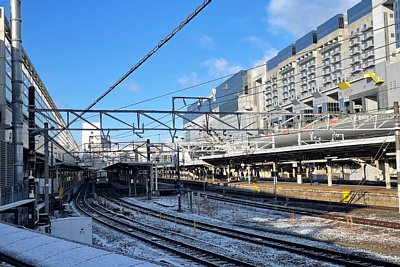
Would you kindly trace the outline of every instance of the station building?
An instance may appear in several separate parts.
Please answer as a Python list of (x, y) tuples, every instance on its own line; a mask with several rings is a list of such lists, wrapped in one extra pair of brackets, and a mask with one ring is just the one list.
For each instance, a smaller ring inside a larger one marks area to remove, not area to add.
[[(14, 186), (13, 161), (12, 133), (10, 128), (12, 120), (12, 110), (11, 106), (12, 98), (11, 63), (11, 35), (9, 23), (5, 15), (5, 9), (0, 7), (0, 113), (0, 191), (4, 194), (6, 192), (10, 193), (10, 187)], [(28, 88), (32, 85), (35, 89), (35, 104), (37, 109), (55, 109), (57, 108), (54, 102), (29, 58), (26, 52), (22, 51), (23, 103), (23, 137), (24, 171), (24, 178), (29, 177), (28, 168), (28, 110)], [(50, 138), (54, 136), (52, 153), (54, 165), (70, 164), (75, 165), (78, 157), (79, 146), (70, 132), (66, 130), (57, 135), (56, 131), (49, 131)], [(65, 126), (65, 122), (62, 116), (57, 111), (46, 113), (47, 118), (41, 114), (36, 114), (35, 123), (38, 128), (43, 128), (45, 122), (49, 122), (49, 128), (57, 124)], [(42, 134), (35, 136), (37, 152), (36, 150), (37, 161), (35, 177), (43, 177), (43, 159), (44, 151), (43, 142), (44, 138)]]
[[(396, 76), (387, 75), (391, 70), (397, 68), (398, 57), (396, 53), (395, 26), (395, 15), (393, 1), (371, 0), (363, 0), (342, 14), (337, 14), (280, 52), (266, 63), (266, 85), (259, 94), (265, 104), (263, 110), (271, 112), (275, 111), (309, 113), (347, 112), (345, 113), (371, 112), (390, 108), (399, 97), (394, 97), (389, 93), (391, 84), (396, 80)], [(352, 85), (346, 90), (341, 90), (338, 85), (347, 81)]]
[[(253, 164), (263, 163), (266, 170), (272, 173), (276, 171), (276, 163), (273, 159), (276, 143), (271, 136), (278, 133), (282, 147), (298, 149), (303, 145), (302, 140), (282, 130), (296, 127), (295, 114), (301, 114), (317, 123), (317, 116), (331, 114), (339, 115), (350, 114), (378, 113), (387, 114), (393, 107), (393, 101), (400, 101), (400, 78), (398, 74), (400, 70), (399, 40), (400, 0), (361, 0), (357, 4), (340, 14), (332, 14), (332, 17), (280, 51), (263, 65), (247, 70), (241, 83), (237, 82), (236, 86), (242, 86), (234, 100), (237, 108), (230, 110), (239, 112), (256, 111), (262, 115), (250, 118), (251, 129), (264, 129), (257, 132), (252, 131), (254, 136), (241, 132), (239, 139), (243, 148), (236, 149), (234, 143), (219, 154), (199, 156), (210, 164), (233, 167), (235, 163), (241, 165), (235, 169), (254, 168), (247, 166), (249, 156), (260, 152), (260, 156)], [(394, 165), (393, 159), (385, 159), (385, 167), (377, 160), (373, 166), (361, 160), (354, 163), (358, 177), (372, 177), (379, 180), (384, 176), (389, 185)], [(311, 167), (319, 165), (317, 170), (327, 175), (324, 156), (318, 159), (318, 152), (308, 163)], [(214, 151), (218, 151), (218, 146), (222, 146), (232, 139), (233, 134), (226, 137), (219, 132), (220, 139), (214, 139)], [(297, 164), (296, 160), (304, 161), (300, 153), (296, 159), (288, 154), (283, 163), (291, 168)], [(328, 141), (334, 136), (321, 136), (335, 134), (327, 131), (318, 138)], [(352, 168), (343, 167), (348, 163), (343, 163), (341, 177)], [(214, 121), (213, 128), (223, 127), (223, 122)], [(209, 141), (211, 133), (207, 133), (207, 138), (199, 136), (197, 140)], [(196, 116), (196, 121), (201, 122), (205, 120), (205, 115)], [(262, 151), (257, 146), (257, 142), (264, 147)], [(348, 158), (358, 160), (356, 154)], [(372, 147), (369, 155), (375, 156)], [(255, 140), (255, 145), (251, 145), (250, 139)], [(186, 128), (191, 122), (184, 122)], [(339, 158), (346, 153), (338, 153)], [(344, 155), (341, 160), (347, 160)], [(192, 105), (188, 110), (196, 106)], [(292, 120), (292, 124), (287, 122)]]
[[(362, 112), (377, 112), (393, 108), (393, 102), (400, 100), (399, 87), (400, 79), (397, 74), (400, 66), (398, 50), (399, 44), (399, 24), (400, 18), (399, 1), (387, 0), (363, 0), (342, 14), (337, 14), (280, 51), (264, 65), (240, 72), (216, 88), (218, 92), (226, 90), (226, 83), (236, 82), (234, 87), (237, 92), (237, 96), (232, 98), (228, 109), (213, 105), (213, 111), (252, 111), (276, 114), (271, 120), (263, 120), (261, 116), (253, 120), (252, 127), (267, 128), (271, 125), (276, 125), (289, 119), (295, 114), (357, 113)], [(197, 110), (199, 106), (195, 103), (189, 107), (188, 111)], [(350, 86), (344, 90), (338, 87), (343, 82)], [(244, 75), (241, 82), (234, 78)], [(198, 121), (204, 120), (204, 116), (197, 116)], [(219, 103), (219, 96), (217, 92), (216, 102)], [(190, 123), (185, 122), (186, 128)]]

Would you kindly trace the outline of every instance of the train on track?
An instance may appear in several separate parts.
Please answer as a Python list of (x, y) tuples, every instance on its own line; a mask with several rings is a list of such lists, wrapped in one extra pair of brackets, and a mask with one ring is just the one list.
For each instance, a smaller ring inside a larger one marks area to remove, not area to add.
[(96, 187), (106, 187), (108, 186), (110, 181), (109, 182), (108, 172), (104, 170), (99, 170), (94, 173), (94, 177), (93, 177)]

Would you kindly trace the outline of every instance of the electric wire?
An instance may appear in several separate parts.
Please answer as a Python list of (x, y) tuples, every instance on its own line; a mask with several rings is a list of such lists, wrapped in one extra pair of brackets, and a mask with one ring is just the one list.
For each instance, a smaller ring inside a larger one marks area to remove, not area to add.
[[(232, 76), (237, 73), (227, 75), (217, 78), (204, 82), (191, 86), (181, 89), (177, 90), (161, 95), (151, 98), (140, 101), (127, 105), (115, 109), (118, 110), (147, 102), (167, 96), (180, 92), (192, 89), (196, 87), (204, 85), (218, 80), (227, 78)], [(318, 49), (316, 48), (308, 50), (296, 54), (295, 56), (300, 56), (300, 55), (309, 53)], [(390, 24), (392, 25), (387, 25), (383, 27), (365, 31), (365, 32), (372, 31), (376, 31), (384, 29), (384, 28), (393, 26), (395, 24)], [(260, 67), (266, 65), (266, 63), (246, 69), (249, 70)], [(394, 41), (393, 43), (387, 44), (383, 46), (372, 49), (370, 50), (376, 50), (395, 43)], [(356, 37), (352, 36), (352, 37), (345, 38), (337, 42), (342, 42), (346, 40), (352, 39)], [(253, 90), (259, 86), (265, 86), (265, 84), (261, 84), (256, 86), (248, 88)], [(234, 95), (239, 93), (237, 92), (225, 95), (220, 98), (224, 98), (230, 95)], [(259, 94), (264, 92), (258, 92), (256, 93), (249, 94), (245, 96), (248, 96)], [(301, 75), (301, 73), (297, 73), (291, 77)], [(324, 68), (324, 66), (320, 66), (314, 69)], [(347, 57), (340, 60), (350, 59), (350, 57)], [(352, 67), (342, 68), (344, 70)], [(316, 76), (315, 79), (320, 77), (322, 76)], [(282, 61), (286, 59), (280, 59)], [(230, 100), (224, 100), (227, 101), (232, 101)], [(379, 60), (378, 58), (374, 60)], [(167, 117), (167, 115), (163, 117)], [(155, 123), (154, 121), (151, 123)]]
[[(169, 92), (161, 95), (146, 99), (130, 104), (114, 109), (116, 110), (123, 109), (155, 100), (161, 98), (181, 92), (185, 91), (201, 86), (223, 79), (225, 79), (234, 76), (237, 72), (230, 74), (213, 79), (194, 85), (184, 88)], [(283, 62), (283, 61), (293, 56), (301, 56), (318, 50), (318, 48), (313, 48), (311, 49), (302, 51), (291, 56), (281, 59), (275, 59)], [(363, 32), (366, 33), (372, 31), (372, 32), (382, 30), (393, 26), (396, 24), (390, 24), (377, 28), (369, 29)], [(245, 71), (249, 71), (263, 66), (267, 66), (267, 62), (274, 62), (274, 58), (264, 63), (245, 69)], [(356, 38), (358, 35), (342, 38), (339, 43)], [(393, 44), (397, 42), (395, 42), (388, 44), (383, 45), (388, 46)], [(370, 50), (382, 49), (380, 48), (375, 48)], [(298, 73), (292, 76), (302, 75)], [(350, 57), (341, 59), (342, 60), (346, 59), (350, 59)], [(317, 68), (324, 68), (321, 66)]]
[[(66, 125), (66, 127), (58, 132), (56, 135), (57, 136), (75, 122), (86, 113), (106, 96), (110, 93), (120, 84), (135, 71), (143, 64), (171, 39), (182, 29), (202, 11), (208, 4), (210, 4), (212, 0), (204, 0), (203, 4), (202, 4), (174, 29), (151, 50), (136, 64), (127, 72), (112, 85), (92, 103), (84, 110)], [(37, 148), (38, 149), (41, 147)]]
[[(206, 84), (235, 75), (236, 73), (221, 77), (208, 81), (195, 85), (181, 89), (152, 98), (144, 100), (115, 109), (118, 110), (129, 107), (139, 104), (143, 103), (167, 96), (179, 92), (187, 90)], [(393, 42), (379, 47), (375, 47), (368, 51), (381, 49), (396, 43), (397, 42)], [(372, 31), (376, 31), (381, 30), (387, 27), (393, 26), (395, 24), (391, 24), (380, 28), (373, 29)], [(241, 92), (233, 92), (233, 93), (220, 96), (220, 98), (224, 98), (230, 95), (236, 95)], [(316, 50), (318, 48), (308, 50), (295, 55), (298, 56), (303, 53), (305, 54)], [(253, 87), (248, 88), (249, 90), (253, 89), (257, 89), (257, 87), (261, 86), (265, 86), (265, 84), (261, 84)], [(262, 91), (250, 94), (245, 95), (248, 96), (255, 95), (263, 93)], [(356, 38), (354, 37), (348, 37), (350, 38), (345, 38), (338, 42), (342, 42), (346, 40)], [(293, 77), (299, 76), (303, 74), (299, 72), (291, 76)], [(351, 56), (340, 59), (341, 61), (351, 59)], [(320, 66), (315, 68), (315, 71), (319, 69), (325, 68), (325, 66)], [(345, 68), (341, 68), (341, 70), (346, 70), (351, 68), (351, 66)], [(313, 78), (316, 79), (324, 76), (325, 75), (320, 75)], [(260, 65), (252, 68), (256, 68), (260, 66), (266, 65), (266, 63)], [(378, 60), (386, 58), (387, 56), (380, 58), (374, 60)], [(284, 79), (277, 79), (276, 83), (281, 81)], [(161, 119), (169, 116), (167, 114), (161, 118)], [(364, 33), (371, 31), (372, 30), (368, 30)], [(298, 84), (302, 81), (294, 83)], [(153, 121), (152, 123), (157, 123)], [(250, 70), (250, 68), (246, 70)], [(231, 100), (226, 100), (229, 101)], [(93, 117), (96, 115), (92, 116)]]

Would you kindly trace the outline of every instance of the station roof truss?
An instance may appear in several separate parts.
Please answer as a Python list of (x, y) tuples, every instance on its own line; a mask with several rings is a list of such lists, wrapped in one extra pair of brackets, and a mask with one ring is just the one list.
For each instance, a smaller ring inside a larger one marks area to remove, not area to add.
[[(391, 113), (379, 112), (381, 113), (368, 113), (346, 114), (340, 113), (318, 114), (305, 114), (282, 112), (283, 113), (269, 112), (231, 112), (197, 111), (137, 110), (92, 110), (86, 111), (88, 118), (81, 117), (80, 114), (84, 110), (70, 109), (33, 109), (33, 111), (42, 115), (56, 126), (51, 130), (58, 131), (67, 130), (74, 131), (91, 130), (95, 129), (100, 130), (104, 133), (111, 131), (124, 131), (129, 130), (136, 134), (142, 134), (146, 131), (169, 131), (172, 135), (177, 131), (225, 131), (233, 132), (237, 131), (248, 132), (265, 132), (283, 134), (316, 130), (322, 131), (327, 130), (354, 131), (389, 131), (393, 129), (395, 122), (395, 115)], [(54, 111), (60, 112), (66, 120), (66, 126), (52, 119), (47, 113)], [(93, 128), (74, 127), (72, 121), (84, 121), (90, 124)], [(189, 117), (193, 115), (204, 117), (204, 123), (199, 123)], [(266, 121), (257, 127), (253, 127), (259, 120)], [(105, 122), (111, 122), (115, 126), (109, 127), (105, 126)], [(100, 126), (97, 126), (90, 121), (100, 121)], [(156, 116), (161, 116), (169, 121), (163, 121)], [(178, 123), (177, 119), (182, 119), (185, 123)]]
[[(353, 146), (350, 143), (343, 145), (347, 141), (355, 143), (376, 138), (382, 138), (382, 142), (394, 134), (396, 115), (389, 112), (347, 114), (338, 113), (326, 114), (305, 114), (282, 112), (278, 113), (258, 112), (236, 112), (153, 110), (92, 110), (86, 111), (86, 117), (79, 117), (83, 110), (69, 109), (56, 109), (64, 117), (68, 126), (62, 125), (55, 121), (53, 131), (74, 130), (81, 131), (97, 129), (105, 136), (115, 131), (131, 131), (133, 137), (140, 136), (147, 131), (168, 131), (172, 139), (177, 138), (177, 132), (190, 131), (202, 132), (206, 135), (219, 135), (213, 141), (185, 142), (179, 142), (167, 144), (151, 144), (151, 152), (153, 159), (165, 153), (174, 154), (178, 146), (188, 153), (192, 160), (203, 159), (209, 162), (219, 158), (224, 159), (238, 155), (247, 155), (251, 157), (261, 157), (258, 153), (275, 153), (288, 155), (287, 160), (301, 158), (303, 153), (312, 158), (322, 151), (330, 151), (325, 154), (336, 152), (340, 153), (344, 145)], [(95, 148), (87, 154), (99, 154), (98, 159), (102, 161), (113, 162), (124, 153), (131, 160), (137, 158), (136, 154), (146, 159), (146, 143), (135, 142), (118, 143), (118, 149), (112, 147), (114, 142), (112, 140), (108, 148), (100, 147), (97, 152)], [(34, 109), (35, 113), (39, 113), (49, 120), (53, 119), (47, 113), (54, 110), (48, 109)], [(86, 121), (94, 127), (89, 129), (76, 126), (72, 122)], [(365, 152), (373, 153), (376, 145), (365, 142)], [(229, 133), (239, 132), (242, 136), (234, 141)], [(191, 118), (200, 116), (204, 118), (203, 123)], [(100, 121), (100, 126), (96, 125), (90, 121)], [(285, 150), (281, 153), (279, 149), (287, 149), (289, 146), (292, 150)], [(327, 144), (335, 144), (330, 148)], [(347, 154), (343, 157), (351, 157)], [(314, 147), (318, 147), (315, 151)]]

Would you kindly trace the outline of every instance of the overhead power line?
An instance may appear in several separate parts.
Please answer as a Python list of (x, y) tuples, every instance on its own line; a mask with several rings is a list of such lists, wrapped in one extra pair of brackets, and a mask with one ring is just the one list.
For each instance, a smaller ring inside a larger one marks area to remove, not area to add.
[(212, 0), (204, 0), (203, 4), (201, 5), (182, 22), (170, 33), (162, 40), (135, 65), (119, 79), (112, 85), (101, 95), (91, 104), (85, 109), (76, 117), (65, 127), (56, 134), (53, 138), (57, 136), (80, 118), (98, 103), (106, 96), (111, 92), (128, 77), (144, 63), (153, 55), (164, 45), (171, 39), (182, 29), (193, 19), (209, 4), (210, 4)]

